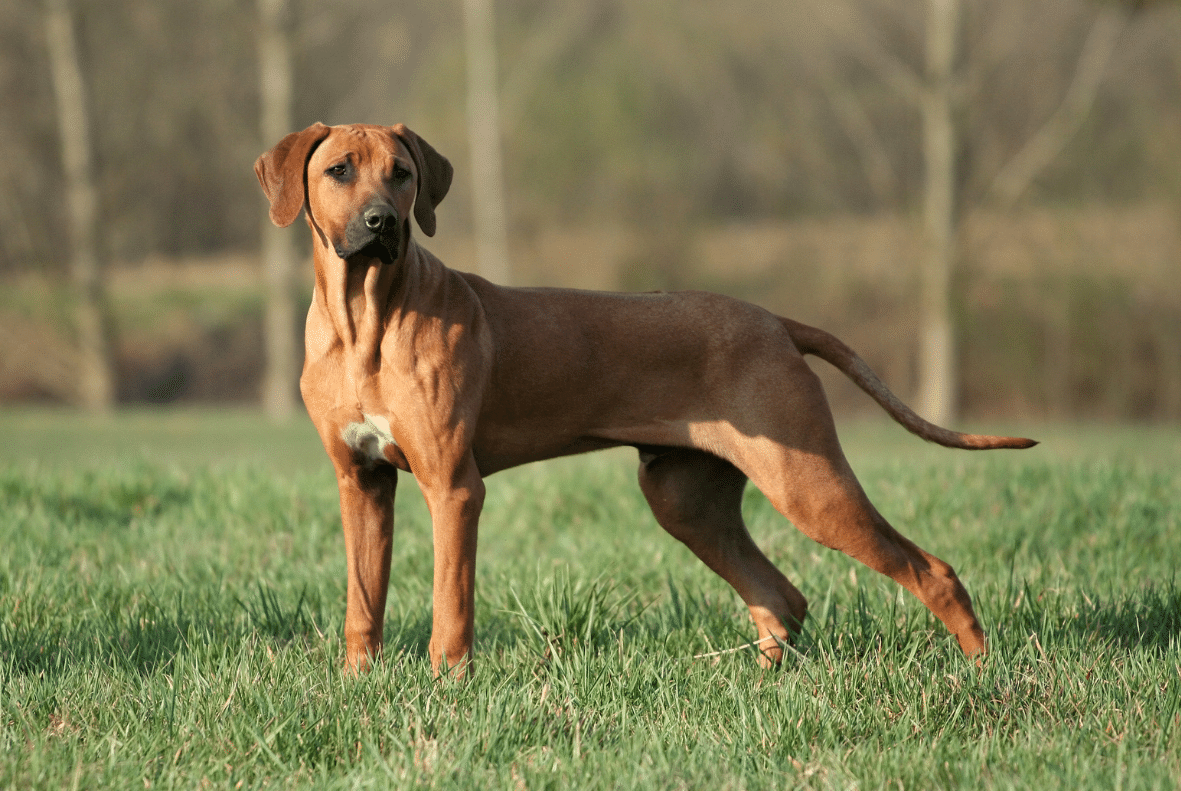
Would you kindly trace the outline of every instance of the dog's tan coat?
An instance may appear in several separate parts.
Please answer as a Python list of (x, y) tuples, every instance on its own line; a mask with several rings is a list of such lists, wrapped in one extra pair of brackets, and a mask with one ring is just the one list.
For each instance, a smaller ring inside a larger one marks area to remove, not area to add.
[(434, 544), (433, 627), (429, 650), (433, 667), (465, 666), (471, 655), (477, 533), (486, 476), (521, 463), (621, 445), (640, 450), (640, 484), (658, 522), (733, 586), (747, 604), (756, 625), (765, 662), (779, 662), (783, 649), (769, 638), (787, 640), (805, 618), (806, 600), (753, 543), (740, 516), (741, 494), (749, 478), (796, 527), (825, 546), (842, 551), (908, 588), (947, 625), (968, 655), (985, 651), (985, 640), (968, 595), (950, 567), (897, 533), (868, 501), (841, 451), (825, 394), (802, 354), (814, 354), (840, 368), (913, 433), (944, 445), (968, 448), (1029, 447), (1027, 439), (958, 434), (925, 422), (894, 397), (855, 354), (833, 336), (737, 300), (701, 292), (634, 294), (500, 287), (474, 275), (451, 271), (411, 238), (411, 215), (427, 235), (435, 233), (435, 208), (450, 187), (451, 167), (445, 158), (405, 127), (315, 125), (285, 138), (255, 163), (275, 224), (288, 226), (305, 206), (312, 235), (316, 285), (306, 327), (306, 356), (300, 390), (338, 476), (348, 575), (345, 633), (349, 665), (362, 668), (380, 651), (391, 555), (396, 469), (414, 473), (431, 512)]

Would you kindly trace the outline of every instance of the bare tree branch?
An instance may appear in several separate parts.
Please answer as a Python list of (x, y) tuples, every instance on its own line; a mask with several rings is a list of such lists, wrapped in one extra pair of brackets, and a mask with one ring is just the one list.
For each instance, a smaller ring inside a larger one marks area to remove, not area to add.
[(825, 70), (819, 77), (822, 90), (842, 125), (843, 130), (856, 149), (863, 173), (878, 202), (884, 206), (891, 205), (897, 193), (897, 176), (886, 148), (863, 105), (857, 100), (855, 92), (843, 83), (829, 70)]
[(1117, 43), (1127, 23), (1128, 13), (1116, 4), (1104, 4), (1093, 23), (1079, 57), (1072, 81), (1060, 105), (1045, 123), (995, 176), (990, 189), (990, 196), (1003, 207), (1010, 207), (1025, 192), (1036, 177), (1058, 156), (1078, 130), (1091, 110)]
[(822, 27), (826, 29), (837, 42), (846, 41), (853, 45), (847, 48), (851, 54), (879, 76), (882, 81), (898, 93), (902, 98), (915, 105), (921, 104), (925, 89), (924, 80), (910, 66), (884, 48), (868, 23), (860, 13), (853, 10), (847, 3), (809, 1), (807, 4)]

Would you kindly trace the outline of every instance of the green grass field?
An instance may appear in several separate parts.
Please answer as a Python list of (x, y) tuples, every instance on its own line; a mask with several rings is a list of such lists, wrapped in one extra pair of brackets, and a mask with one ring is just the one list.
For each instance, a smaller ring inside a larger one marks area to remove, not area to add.
[(1047, 442), (1033, 451), (975, 454), (931, 448), (889, 424), (840, 421), (849, 456), (878, 508), (907, 535), (956, 566), (990, 635), (992, 652), (981, 669), (964, 659), (941, 625), (896, 584), (802, 537), (753, 490), (744, 504), (752, 534), (812, 603), (806, 631), (780, 670), (762, 671), (743, 645), (754, 633), (738, 597), (654, 523), (635, 484), (633, 454), (613, 451), (494, 475), (481, 525), (475, 674), (467, 683), (432, 679), (428, 661), (431, 555), (429, 518), (408, 476), (400, 487), (385, 656), (373, 672), (356, 679), (343, 674), (344, 561), (334, 480), (308, 423), (273, 429), (250, 412), (135, 412), (98, 421), (60, 411), (0, 411), (0, 788), (719, 788), (1177, 788), (1181, 763), (1181, 430), (1015, 426)]

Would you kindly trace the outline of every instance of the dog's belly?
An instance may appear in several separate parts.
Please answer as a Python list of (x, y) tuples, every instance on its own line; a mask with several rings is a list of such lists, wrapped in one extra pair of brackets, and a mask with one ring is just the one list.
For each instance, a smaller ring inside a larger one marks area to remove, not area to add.
[(591, 452), (629, 444), (596, 437), (582, 436), (555, 441), (549, 440), (530, 442), (527, 438), (507, 437), (500, 441), (478, 441), (473, 448), (473, 454), (482, 475), (490, 475), (496, 472), (525, 464), (548, 459)]
[(484, 424), (478, 428), (473, 448), (478, 468), (485, 475), (520, 465), (548, 459), (597, 451), (620, 446), (649, 447), (697, 447), (707, 450), (711, 445), (701, 442), (694, 421), (652, 419), (638, 424), (629, 422), (621, 424), (605, 425), (593, 422), (552, 420), (533, 418), (510, 423)]

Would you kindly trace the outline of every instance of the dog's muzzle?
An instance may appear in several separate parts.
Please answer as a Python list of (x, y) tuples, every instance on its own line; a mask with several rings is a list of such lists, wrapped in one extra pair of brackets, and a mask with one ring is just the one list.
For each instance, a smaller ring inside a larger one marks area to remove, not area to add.
[(383, 202), (371, 204), (361, 211), (346, 226), (344, 239), (334, 245), (335, 253), (344, 260), (358, 254), (379, 258), (384, 263), (392, 263), (397, 258), (400, 239), (399, 235), (401, 222), (397, 212), (392, 206)]

